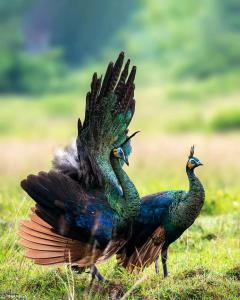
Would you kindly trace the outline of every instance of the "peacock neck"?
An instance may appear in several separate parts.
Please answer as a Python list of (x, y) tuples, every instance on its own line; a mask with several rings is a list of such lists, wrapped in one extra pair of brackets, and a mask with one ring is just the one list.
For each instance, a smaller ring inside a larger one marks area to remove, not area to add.
[(202, 184), (196, 175), (195, 176), (194, 170), (192, 170), (187, 167), (186, 170), (189, 182), (189, 188), (188, 192), (184, 193), (180, 199), (176, 202), (171, 211), (171, 223), (175, 226), (180, 227), (184, 230), (193, 224), (193, 223), (199, 214), (203, 205), (205, 197), (205, 192)]
[(123, 198), (121, 202), (122, 208), (122, 214), (125, 220), (126, 219), (131, 220), (135, 218), (139, 213), (140, 207), (140, 197), (137, 190), (135, 186), (127, 174), (123, 169), (120, 163), (120, 160), (113, 157), (111, 157), (111, 164), (120, 185), (122, 189), (123, 194)]
[(186, 195), (184, 202), (186, 211), (187, 211), (190, 216), (189, 220), (187, 220), (191, 223), (196, 219), (200, 212), (204, 202), (205, 196), (205, 192), (202, 184), (198, 177), (195, 175), (194, 170), (187, 167), (186, 168), (186, 172), (188, 177), (189, 183), (189, 190)]
[(134, 185), (125, 172), (122, 168), (119, 160), (111, 156), (111, 161), (106, 155), (96, 156), (96, 161), (104, 179), (105, 187), (105, 193), (107, 200), (110, 205), (117, 213), (119, 217), (116, 222), (121, 224), (125, 221), (135, 217), (138, 215), (140, 207), (140, 198), (138, 193)]
[(195, 174), (194, 169), (190, 169), (187, 167), (186, 166), (186, 171), (188, 178), (189, 182), (189, 186), (188, 197), (197, 200), (198, 198), (198, 202), (201, 203), (204, 201), (204, 189), (202, 184), (198, 177)]

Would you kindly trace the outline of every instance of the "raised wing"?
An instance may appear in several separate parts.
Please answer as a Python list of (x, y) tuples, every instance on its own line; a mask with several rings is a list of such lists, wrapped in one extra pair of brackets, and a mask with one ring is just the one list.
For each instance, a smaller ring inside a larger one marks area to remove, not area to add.
[(84, 148), (95, 155), (101, 153), (110, 153), (114, 146), (120, 145), (126, 138), (126, 130), (133, 116), (135, 107), (134, 92), (135, 87), (134, 82), (136, 72), (136, 68), (134, 65), (128, 77), (128, 73), (130, 61), (129, 59), (122, 70), (124, 59), (124, 54), (122, 51), (115, 63), (110, 62), (103, 80), (97, 77), (96, 73), (93, 74), (90, 93), (89, 91), (86, 97), (86, 102), (85, 119), (82, 126), (80, 119), (78, 122), (78, 135), (77, 142), (78, 152), (81, 153)]
[[(130, 60), (128, 60), (123, 69), (124, 53), (122, 52), (115, 63), (110, 62), (105, 75), (103, 81), (94, 74), (92, 80), (91, 89), (86, 98), (86, 104), (85, 119), (83, 123), (78, 119), (78, 136), (75, 142), (67, 147), (63, 150), (59, 150), (56, 154), (53, 161), (53, 169), (66, 175), (76, 180), (84, 187), (88, 189), (103, 186), (103, 172), (99, 167), (96, 157), (100, 157), (101, 162), (109, 159), (111, 149), (120, 146), (127, 138), (127, 128), (134, 114), (135, 107), (134, 92), (134, 81), (137, 67), (133, 67), (129, 75), (129, 70)], [(130, 154), (131, 150), (130, 142), (123, 146), (126, 157)]]

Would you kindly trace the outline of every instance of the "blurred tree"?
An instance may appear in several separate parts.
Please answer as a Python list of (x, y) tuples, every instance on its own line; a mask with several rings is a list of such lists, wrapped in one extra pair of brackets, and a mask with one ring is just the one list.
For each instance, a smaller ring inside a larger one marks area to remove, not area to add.
[(190, 57), (185, 63), (181, 73), (186, 75), (195, 76), (199, 78), (205, 78), (217, 74), (221, 74), (232, 71), (240, 67), (240, 2), (237, 0), (210, 0), (205, 3), (205, 12), (199, 20), (200, 33), (194, 47)]
[(23, 24), (27, 14), (26, 13), (31, 6), (35, 3), (29, 0), (9, 0), (7, 1), (0, 1), (0, 35), (1, 39), (0, 46), (0, 92), (35, 93), (39, 93), (56, 87), (57, 78), (63, 75), (64, 66), (60, 60), (61, 53), (55, 50), (44, 53), (40, 55), (33, 55), (27, 52), (25, 48), (26, 42), (25, 36), (23, 28)]
[(0, 35), (1, 39), (0, 44), (0, 90), (5, 90), (11, 89), (12, 77), (16, 77), (16, 83), (18, 80), (19, 72), (13, 72), (12, 65), (17, 64), (17, 59), (16, 55), (21, 48), (23, 44), (23, 36), (19, 25), (20, 21), (20, 17), (28, 4), (29, 0), (22, 0), (17, 2), (13, 0), (7, 1), (0, 1)]
[(62, 78), (66, 69), (65, 62), (72, 67), (78, 67), (80, 63), (85, 62), (90, 58), (99, 59), (104, 49), (126, 49), (129, 55), (134, 57), (135, 62), (141, 61), (141, 65), (150, 66), (146, 73), (154, 75), (148, 76), (149, 80), (163, 73), (165, 78), (169, 75), (179, 78), (189, 77), (199, 79), (224, 73), (231, 72), (239, 67), (240, 61), (240, 0), (205, 0), (201, 1), (189, 0), (176, 1), (168, 0), (113, 1), (109, 0), (100, 1), (96, 0), (83, 1), (79, 0), (17, 0), (0, 1), (0, 92), (37, 92), (56, 88), (57, 79)]
[(206, 0), (202, 1), (184, 0), (180, 2), (173, 0), (141, 0), (141, 8), (128, 29), (122, 33), (121, 38), (133, 56), (139, 57), (146, 62), (153, 63), (156, 69), (157, 64), (166, 77), (167, 74), (179, 77), (204, 78), (220, 73), (224, 73), (239, 68), (240, 60), (240, 2), (237, 0)]
[(40, 49), (39, 38), (41, 45), (59, 47), (64, 50), (64, 56), (67, 62), (74, 66), (85, 59), (91, 57), (98, 57), (104, 47), (106, 47), (111, 39), (121, 26), (125, 25), (136, 5), (136, 1), (130, 1), (126, 0), (118, 1), (106, 0), (102, 1), (96, 0), (83, 1), (75, 0), (70, 1), (68, 0), (38, 0), (30, 12), (27, 24), (28, 46), (32, 49), (36, 43), (36, 37), (38, 37), (37, 43)]

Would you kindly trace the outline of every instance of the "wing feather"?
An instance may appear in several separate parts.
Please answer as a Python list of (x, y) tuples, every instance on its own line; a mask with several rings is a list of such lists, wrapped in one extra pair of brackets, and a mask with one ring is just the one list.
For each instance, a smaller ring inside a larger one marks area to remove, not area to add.
[(135, 247), (133, 251), (129, 256), (127, 253), (127, 249), (122, 248), (124, 250), (120, 252), (122, 253), (117, 254), (117, 258), (118, 264), (119, 264), (125, 268), (130, 272), (133, 272), (134, 270), (138, 271), (152, 264), (159, 255), (161, 251), (163, 245), (165, 241), (165, 231), (163, 227), (158, 227), (153, 233), (147, 240), (144, 244), (139, 247)]

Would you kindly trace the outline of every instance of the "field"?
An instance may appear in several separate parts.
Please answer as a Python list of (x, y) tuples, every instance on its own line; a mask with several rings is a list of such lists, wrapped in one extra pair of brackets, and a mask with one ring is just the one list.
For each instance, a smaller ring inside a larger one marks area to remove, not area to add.
[[(152, 266), (138, 274), (130, 274), (116, 265), (115, 258), (99, 266), (102, 273), (116, 285), (120, 285), (123, 292), (122, 299), (235, 299), (240, 298), (240, 191), (240, 162), (239, 158), (240, 148), (239, 132), (240, 114), (240, 94), (235, 91), (220, 96), (211, 89), (211, 84), (196, 88), (192, 86), (169, 86), (161, 89), (157, 86), (139, 89), (137, 93), (137, 110), (130, 131), (141, 130), (140, 134), (135, 137), (133, 143), (134, 151), (127, 171), (133, 179), (142, 196), (161, 190), (174, 189), (188, 189), (188, 184), (185, 172), (185, 165), (190, 147), (194, 143), (196, 147), (196, 155), (205, 165), (196, 171), (205, 186), (206, 192), (206, 201), (201, 214), (195, 223), (170, 249), (168, 264), (171, 277), (164, 279), (161, 272), (157, 277)], [(67, 268), (44, 268), (34, 265), (22, 256), (23, 252), (18, 242), (17, 232), (19, 221), (27, 217), (29, 210), (33, 203), (19, 187), (20, 180), (29, 174), (49, 169), (53, 152), (71, 141), (76, 133), (76, 120), (79, 115), (83, 116), (84, 101), (82, 96), (77, 94), (44, 96), (35, 101), (29, 98), (17, 96), (2, 97), (0, 115), (0, 230), (1, 238), (0, 261), (0, 299), (8, 299), (7, 294), (17, 294), (32, 299), (107, 299), (110, 295), (114, 300), (114, 289), (96, 284), (90, 286), (90, 275), (86, 273), (80, 275), (74, 273)], [(209, 92), (211, 97), (204, 99)], [(191, 100), (182, 101), (188, 96)]]

